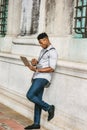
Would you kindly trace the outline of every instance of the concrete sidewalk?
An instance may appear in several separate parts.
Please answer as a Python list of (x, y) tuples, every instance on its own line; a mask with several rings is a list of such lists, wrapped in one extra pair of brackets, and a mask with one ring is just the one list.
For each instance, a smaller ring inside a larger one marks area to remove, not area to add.
[[(2, 104), (0, 104), (0, 130), (24, 130), (24, 127), (28, 125), (32, 124), (32, 121), (25, 117), (14, 111), (6, 106)], [(39, 130), (47, 130), (45, 129), (41, 127)]]

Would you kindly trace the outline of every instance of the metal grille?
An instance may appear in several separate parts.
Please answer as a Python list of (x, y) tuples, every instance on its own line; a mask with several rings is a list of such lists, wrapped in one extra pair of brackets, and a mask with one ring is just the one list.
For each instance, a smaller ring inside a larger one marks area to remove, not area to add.
[(7, 27), (7, 20), (8, 6), (8, 0), (0, 0), (0, 36), (5, 36), (6, 35)]
[(87, 0), (76, 0), (76, 7), (75, 8), (76, 16), (74, 17), (75, 21), (75, 28), (74, 26), (75, 33), (79, 34), (82, 36), (80, 37), (86, 38), (87, 36)]

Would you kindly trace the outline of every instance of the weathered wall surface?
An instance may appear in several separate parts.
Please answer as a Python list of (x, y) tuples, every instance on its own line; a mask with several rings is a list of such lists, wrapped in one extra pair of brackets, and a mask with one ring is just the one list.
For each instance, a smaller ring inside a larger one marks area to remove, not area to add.
[[(33, 120), (33, 114), (32, 116), (33, 108), (33, 104), (27, 101), (26, 97), (26, 93), (31, 83), (32, 72), (27, 69), (23, 64), (20, 59), (20, 55), (24, 55), (28, 57), (30, 61), (34, 57), (38, 57), (41, 48), (38, 43), (36, 39), (38, 33), (45, 31), (47, 32), (53, 45), (57, 49), (59, 56), (59, 58), (56, 71), (55, 72), (52, 83), (49, 89), (45, 89), (44, 99), (50, 103), (56, 105), (56, 114), (54, 118), (51, 122), (47, 122), (47, 113), (43, 112), (41, 123), (42, 125), (50, 130), (87, 130), (87, 92), (86, 94), (87, 88), (87, 39), (77, 39), (73, 38), (72, 30), (73, 22), (74, 4), (73, 6), (74, 0), (41, 0), (39, 6), (40, 10), (38, 17), (39, 21), (37, 20), (38, 25), (34, 23), (36, 25), (37, 25), (35, 34), (22, 36), (20, 34), (21, 30), (20, 29), (21, 24), (22, 4), (22, 0), (9, 0), (8, 25), (8, 29), (6, 37), (0, 39), (0, 102), (4, 103), (27, 117)], [(31, 15), (28, 15), (27, 18), (31, 17)], [(38, 5), (36, 3), (33, 5)], [(28, 28), (28, 23), (27, 26)]]
[(74, 8), (73, 4), (73, 0), (66, 0), (68, 1), (64, 0), (48, 0), (46, 3), (46, 31), (49, 33), (54, 34), (52, 35), (63, 36), (61, 37), (69, 35), (72, 33), (73, 15), (73, 12)]

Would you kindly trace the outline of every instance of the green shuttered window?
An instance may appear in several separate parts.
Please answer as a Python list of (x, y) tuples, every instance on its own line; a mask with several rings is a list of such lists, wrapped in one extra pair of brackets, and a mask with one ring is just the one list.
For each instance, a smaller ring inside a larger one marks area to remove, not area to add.
[(8, 8), (8, 0), (0, 0), (0, 36), (5, 36), (7, 31), (7, 22)]
[(74, 20), (75, 18), (75, 24), (74, 28), (75, 32), (77, 35), (77, 36), (85, 38), (87, 38), (87, 0), (76, 0), (75, 14)]

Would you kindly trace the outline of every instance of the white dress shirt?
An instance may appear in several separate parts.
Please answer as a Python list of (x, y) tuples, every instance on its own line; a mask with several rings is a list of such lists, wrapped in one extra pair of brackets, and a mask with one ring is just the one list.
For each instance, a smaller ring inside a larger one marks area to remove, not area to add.
[[(56, 49), (51, 45), (49, 45), (48, 48), (44, 49), (41, 50), (40, 55), (38, 59), (39, 62), (38, 63), (36, 67), (38, 68), (36, 69), (43, 68), (50, 67), (54, 69), (55, 70), (57, 63), (58, 55)], [(51, 81), (53, 72), (42, 72), (44, 73), (40, 72), (35, 72), (33, 75), (33, 79), (40, 78), (42, 78), (46, 79), (50, 82)]]

